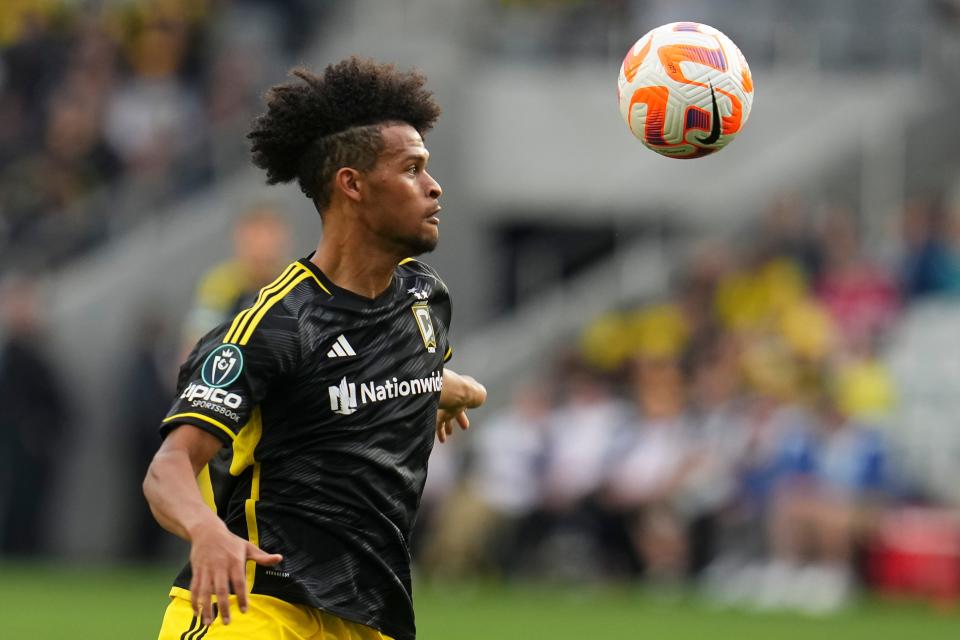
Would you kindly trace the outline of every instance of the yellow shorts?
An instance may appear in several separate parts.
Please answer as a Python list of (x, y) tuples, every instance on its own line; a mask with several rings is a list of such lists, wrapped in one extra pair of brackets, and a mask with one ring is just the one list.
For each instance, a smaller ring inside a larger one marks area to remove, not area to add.
[(231, 624), (224, 625), (218, 616), (209, 627), (202, 624), (192, 609), (188, 590), (174, 588), (171, 594), (171, 601), (165, 613), (158, 640), (215, 640), (219, 639), (254, 640), (392, 640), (391, 638), (370, 627), (344, 619), (318, 609), (304, 605), (295, 605), (270, 596), (252, 594), (248, 596), (248, 612), (241, 613), (235, 596), (230, 596)]

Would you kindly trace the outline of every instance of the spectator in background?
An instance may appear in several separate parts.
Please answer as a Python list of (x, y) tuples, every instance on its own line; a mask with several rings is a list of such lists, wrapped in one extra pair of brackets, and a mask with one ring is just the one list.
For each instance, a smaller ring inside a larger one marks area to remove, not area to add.
[(47, 180), (62, 176), (57, 187), (65, 192), (54, 202), (56, 206), (64, 207), (88, 193), (97, 186), (114, 178), (119, 170), (118, 160), (108, 148), (100, 136), (99, 125), (100, 114), (98, 99), (80, 90), (67, 90), (52, 99), (49, 119), (45, 135), (46, 152), (50, 166), (44, 173)]
[(206, 170), (205, 137), (206, 130), (200, 96), (183, 78), (189, 43), (187, 22), (169, 18), (146, 21), (125, 49), (128, 63), (135, 74), (130, 80), (117, 87), (107, 106), (104, 126), (107, 141), (112, 151), (122, 160), (125, 170), (136, 183), (140, 191), (147, 193), (150, 201), (157, 202), (180, 194), (175, 190), (188, 188), (202, 179)]
[(702, 452), (702, 461), (690, 478), (690, 494), (691, 510), (699, 513), (691, 529), (690, 569), (697, 575), (718, 556), (720, 542), (727, 550), (734, 551), (734, 539), (741, 538), (742, 532), (731, 524), (737, 519), (735, 512), (739, 486), (739, 473), (747, 450), (748, 434), (748, 403), (744, 395), (744, 382), (739, 359), (739, 347), (731, 334), (719, 332), (703, 333), (688, 349), (684, 364), (688, 381), (688, 418), (693, 429), (696, 449)]
[(252, 105), (257, 104), (260, 88), (266, 81), (267, 74), (271, 67), (269, 58), (262, 47), (251, 46), (246, 42), (236, 42), (228, 40), (217, 54), (211, 63), (206, 84), (205, 108), (211, 131), (213, 172), (223, 174), (236, 165), (236, 158), (247, 154), (245, 132), (253, 113)]
[(896, 284), (888, 273), (865, 257), (862, 251), (858, 227), (852, 213), (844, 208), (835, 208), (829, 215), (822, 233), (822, 240), (825, 254), (824, 269), (817, 288), (818, 296), (829, 311), (844, 338), (882, 335), (893, 323), (899, 310), (899, 298)]
[(638, 361), (635, 366), (631, 390), (636, 406), (636, 414), (631, 428), (617, 448), (617, 460), (611, 464), (606, 478), (605, 501), (624, 515), (630, 541), (649, 578), (660, 584), (673, 584), (685, 577), (688, 567), (688, 528), (700, 509), (691, 490), (690, 480), (703, 463), (703, 457), (696, 449), (686, 422), (683, 380), (677, 362), (667, 359)]
[(289, 226), (276, 206), (266, 203), (259, 203), (251, 207), (236, 220), (233, 229), (233, 257), (215, 266), (200, 278), (196, 291), (194, 305), (188, 316), (184, 339), (185, 344), (192, 345), (205, 333), (252, 304), (259, 290), (273, 279), (287, 261), (290, 248), (290, 233)]
[(790, 193), (785, 193), (774, 199), (761, 220), (761, 252), (771, 257), (778, 256), (792, 259), (803, 271), (809, 281), (816, 282), (819, 278), (821, 272), (823, 259), (821, 247), (811, 229), (800, 196)]
[(721, 242), (715, 241), (700, 246), (694, 251), (678, 282), (678, 304), (683, 317), (681, 327), (683, 340), (675, 341), (676, 350), (671, 355), (682, 358), (688, 349), (711, 342), (718, 330), (715, 308), (718, 285), (729, 271), (733, 260), (730, 248)]
[(949, 219), (944, 209), (934, 202), (919, 199), (908, 203), (903, 212), (902, 225), (902, 234), (904, 249), (901, 277), (901, 289), (903, 297), (908, 301), (927, 296), (955, 292), (960, 288), (960, 265), (950, 246)]
[(784, 574), (792, 575), (791, 570), (785, 570), (782, 562), (770, 561), (768, 524), (777, 503), (778, 489), (786, 473), (793, 469), (793, 459), (785, 453), (794, 434), (816, 431), (816, 417), (796, 401), (798, 379), (794, 379), (787, 387), (783, 381), (768, 381), (769, 388), (758, 387), (743, 397), (742, 436), (737, 442), (725, 442), (723, 449), (735, 456), (734, 478), (736, 483), (731, 502), (718, 518), (717, 525), (718, 552), (703, 574), (708, 597), (722, 604), (746, 605), (767, 608), (784, 605), (787, 579)]
[(533, 563), (543, 574), (557, 578), (578, 580), (595, 578), (605, 572), (603, 546), (600, 542), (609, 523), (607, 509), (595, 499), (603, 486), (614, 451), (615, 436), (628, 420), (629, 407), (613, 393), (609, 380), (576, 357), (568, 357), (561, 367), (560, 405), (549, 415), (542, 473), (542, 498), (540, 508), (533, 517), (535, 525), (530, 532), (530, 539), (539, 548)]
[(602, 483), (614, 434), (623, 424), (627, 408), (612, 392), (609, 382), (600, 374), (575, 359), (571, 359), (563, 365), (561, 383), (563, 400), (548, 419), (547, 455), (544, 464), (544, 500), (549, 509), (560, 512), (573, 508), (583, 499), (592, 494)]
[(887, 467), (887, 450), (880, 433), (844, 414), (839, 399), (827, 392), (819, 403), (817, 429), (794, 430), (784, 441), (780, 478), (770, 513), (769, 529), (772, 557), (767, 578), (763, 583), (763, 601), (774, 606), (794, 606), (813, 613), (831, 612), (847, 604), (854, 589), (854, 551), (867, 539), (882, 506), (889, 501), (891, 485)]
[(715, 314), (720, 326), (737, 334), (752, 339), (770, 334), (784, 314), (807, 298), (808, 288), (804, 272), (792, 258), (776, 254), (770, 254), (756, 247), (747, 247), (742, 252), (746, 256), (738, 267), (723, 274), (716, 287), (715, 304)]
[(951, 293), (956, 294), (960, 293), (960, 184), (949, 198), (945, 198), (944, 211), (944, 222), (943, 227), (945, 231), (946, 240), (953, 268), (953, 273), (951, 279)]
[(830, 367), (830, 384), (838, 412), (856, 422), (879, 426), (885, 424), (892, 414), (897, 401), (896, 387), (893, 375), (881, 356), (881, 342), (873, 336), (858, 336), (857, 339), (849, 341), (842, 356), (836, 357)]
[(45, 104), (49, 94), (58, 83), (60, 71), (68, 57), (69, 39), (58, 25), (59, 8), (50, 3), (36, 3), (33, 7), (25, 8), (17, 3), (0, 3), (0, 30), (5, 31), (6, 46), (3, 52), (4, 82), (9, 92), (8, 96), (18, 102), (23, 111), (23, 128), (20, 132), (20, 142), (27, 144), (37, 141), (40, 137), (43, 126), (43, 110), (36, 107)]
[[(463, 485), (447, 499), (441, 509), (432, 538), (427, 544), (426, 567), (431, 576), (462, 577), (479, 574), (514, 575), (523, 572), (532, 549), (527, 534), (529, 527), (537, 528), (529, 519), (540, 501), (540, 477), (547, 425), (551, 407), (548, 390), (538, 383), (521, 384), (513, 396), (511, 405), (490, 417), (472, 439), (470, 463)], [(431, 458), (430, 474), (434, 474), (434, 463)]]
[(49, 251), (59, 258), (69, 257), (92, 242), (103, 238), (106, 232), (106, 219), (99, 225), (71, 207), (88, 197), (119, 174), (120, 164), (118, 159), (104, 142), (100, 134), (99, 123), (101, 117), (99, 99), (83, 91), (68, 87), (52, 98), (45, 132), (43, 149), (35, 155), (24, 159), (25, 178), (18, 188), (29, 189), (38, 198), (33, 207), (24, 208), (23, 213), (30, 215), (23, 240), (46, 243)]
[(57, 466), (63, 459), (62, 439), (67, 426), (68, 414), (67, 402), (52, 360), (44, 349), (44, 332), (40, 322), (40, 301), (34, 284), (28, 280), (10, 279), (0, 289), (0, 455), (0, 473), (5, 475), (0, 495), (0, 553), (7, 555), (32, 555), (45, 550), (48, 529), (46, 519)]

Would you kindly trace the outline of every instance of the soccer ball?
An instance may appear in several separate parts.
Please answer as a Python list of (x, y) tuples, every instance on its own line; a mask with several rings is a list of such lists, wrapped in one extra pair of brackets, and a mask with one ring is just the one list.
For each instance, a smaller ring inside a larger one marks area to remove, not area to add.
[(698, 158), (721, 150), (742, 130), (750, 114), (754, 93), (752, 77), (746, 60), (735, 44), (721, 32), (709, 26), (691, 22), (677, 22), (655, 28), (639, 39), (628, 52), (621, 66), (618, 82), (618, 98), (621, 114), (631, 131), (644, 145), (662, 155), (675, 158)]

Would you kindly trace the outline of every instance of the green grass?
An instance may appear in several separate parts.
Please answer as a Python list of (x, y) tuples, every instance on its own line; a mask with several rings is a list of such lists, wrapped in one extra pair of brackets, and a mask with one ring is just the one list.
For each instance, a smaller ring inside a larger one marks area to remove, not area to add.
[[(530, 585), (510, 587), (459, 584), (422, 586), (416, 593), (420, 640), (544, 640), (628, 638), (668, 638), (672, 640), (904, 640), (957, 640), (960, 636), (960, 614), (937, 612), (924, 604), (868, 601), (840, 615), (820, 619), (784, 614), (757, 615), (738, 611), (718, 611), (692, 598), (669, 599), (637, 589), (611, 588), (577, 589)], [(0, 637), (38, 640), (72, 638), (106, 640), (114, 639), (155, 638), (167, 599), (164, 595), (175, 568), (105, 568), (89, 569), (43, 565), (0, 565)]]

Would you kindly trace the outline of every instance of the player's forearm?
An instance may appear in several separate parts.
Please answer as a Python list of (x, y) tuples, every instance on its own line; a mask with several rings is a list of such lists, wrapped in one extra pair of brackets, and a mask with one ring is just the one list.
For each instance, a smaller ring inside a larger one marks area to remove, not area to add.
[(193, 533), (200, 528), (212, 526), (223, 526), (222, 522), (204, 502), (196, 481), (196, 475), (186, 452), (175, 450), (158, 452), (150, 466), (143, 484), (143, 491), (154, 517), (161, 526), (172, 533), (188, 541), (192, 539)]
[(443, 384), (440, 397), (440, 408), (450, 410), (468, 408), (474, 408), (483, 404), (486, 398), (486, 389), (472, 377), (459, 374), (450, 369), (444, 369)]

